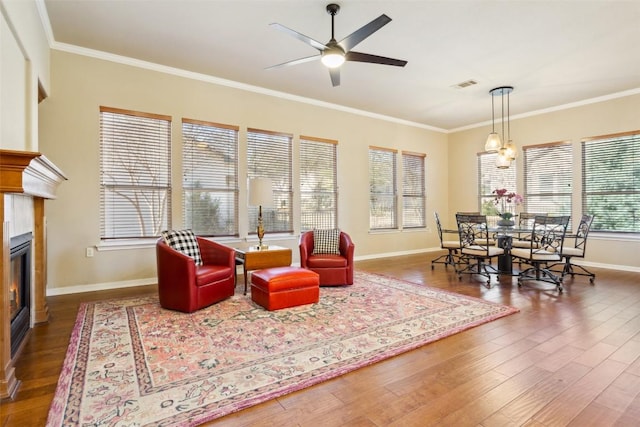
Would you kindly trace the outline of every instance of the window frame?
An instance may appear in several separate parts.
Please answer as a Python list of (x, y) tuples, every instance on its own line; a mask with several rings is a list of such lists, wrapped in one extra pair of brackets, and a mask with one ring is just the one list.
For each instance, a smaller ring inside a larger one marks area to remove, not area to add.
[[(477, 191), (478, 197), (478, 211), (482, 214), (487, 215), (488, 222), (494, 225), (499, 218), (498, 214), (499, 212), (494, 202), (496, 195), (493, 191), (499, 189), (506, 188), (508, 193), (517, 193), (517, 171), (516, 162), (512, 161), (509, 168), (498, 168), (496, 165), (497, 152), (490, 152), (485, 151), (477, 153), (477, 181), (478, 187)], [(500, 177), (496, 174), (490, 174), (489, 179), (488, 192), (484, 192), (485, 181), (483, 178), (483, 163), (485, 167), (491, 167), (500, 173)]]
[[(546, 213), (550, 215), (567, 215), (572, 216), (573, 204), (573, 149), (571, 141), (558, 141), (547, 143), (523, 146), (524, 198), (525, 211)], [(539, 181), (545, 177), (550, 177), (561, 186), (567, 184), (568, 190), (564, 192), (555, 190), (553, 185), (549, 182), (543, 185), (531, 182), (534, 178)], [(537, 151), (553, 159), (541, 163), (529, 157)], [(553, 191), (537, 192), (532, 187), (537, 188), (554, 189)], [(564, 199), (568, 205), (564, 209), (560, 208)], [(568, 175), (561, 175), (563, 167)], [(568, 230), (572, 228), (572, 221), (570, 221)], [(536, 203), (532, 201), (536, 199), (540, 201)]]
[[(195, 234), (203, 236), (230, 237), (238, 237), (239, 199), (238, 173), (239, 153), (239, 126), (182, 118), (182, 216), (184, 227), (192, 229)], [(208, 173), (201, 174), (192, 171), (197, 169)], [(204, 209), (208, 211), (208, 216), (201, 212), (195, 213)], [(206, 182), (203, 186), (195, 185), (200, 182)], [(198, 198), (194, 200), (194, 194), (199, 194)]]
[[(247, 153), (246, 157), (247, 173), (247, 186), (250, 179), (255, 178), (271, 178), (273, 186), (273, 207), (262, 207), (262, 214), (265, 234), (271, 234), (282, 233), (293, 234), (293, 217), (294, 205), (292, 180), (293, 172), (293, 135), (289, 133), (252, 128), (247, 128)], [(252, 236), (257, 235), (258, 206), (248, 206), (248, 234)], [(267, 150), (260, 151), (258, 145), (259, 141), (275, 144), (286, 142), (286, 149), (280, 154), (272, 148)], [(273, 167), (280, 161), (285, 160), (286, 168)], [(252, 140), (252, 134), (262, 136)], [(257, 153), (251, 153), (252, 149), (257, 150)], [(257, 145), (252, 148), (252, 144)]]
[[(317, 228), (329, 229), (338, 227), (338, 195), (337, 172), (337, 151), (338, 141), (324, 138), (300, 135), (299, 139), (300, 145), (299, 153), (300, 205), (300, 231), (307, 231)], [(316, 216), (307, 213), (304, 202), (308, 199), (315, 199), (318, 204), (329, 205), (330, 209), (322, 209), (324, 218), (329, 214), (329, 220), (319, 220)], [(311, 189), (306, 189), (309, 185), (309, 181), (313, 181), (316, 186), (324, 184), (327, 188), (322, 191)], [(306, 174), (310, 167), (317, 171), (320, 167), (323, 174)], [(318, 158), (319, 162), (307, 165), (307, 160), (311, 161)], [(306, 221), (307, 216), (313, 218)], [(305, 159), (308, 154), (309, 158)]]
[[(401, 151), (402, 163), (402, 179), (403, 183), (402, 198), (402, 229), (411, 229), (426, 228), (426, 154), (407, 151)], [(411, 166), (416, 166), (408, 163), (409, 159), (415, 160), (419, 158), (419, 178), (410, 180), (414, 171), (408, 172)], [(417, 210), (418, 214), (411, 217), (416, 220), (412, 225), (407, 225), (411, 222), (407, 216), (411, 210)]]
[[(100, 201), (100, 242), (135, 241), (143, 239), (157, 238), (162, 230), (171, 228), (171, 205), (172, 193), (171, 170), (172, 165), (171, 148), (171, 132), (172, 120), (171, 116), (110, 107), (99, 106), (99, 123)], [(149, 208), (145, 214), (140, 206), (133, 203), (134, 199), (144, 206), (144, 198)], [(125, 232), (123, 230), (137, 228), (139, 233)], [(126, 155), (129, 163), (125, 166), (124, 155)], [(135, 207), (129, 209), (126, 203), (131, 203)], [(117, 167), (116, 162), (119, 158), (121, 166)], [(130, 209), (137, 213), (126, 212)], [(155, 175), (148, 172), (155, 171)], [(149, 221), (154, 224), (148, 226)]]
[[(618, 223), (624, 220), (625, 216), (620, 214), (606, 216), (606, 212), (617, 212), (621, 206), (636, 206), (634, 201), (629, 202), (629, 198), (634, 198), (640, 202), (640, 179), (634, 179), (634, 167), (640, 169), (640, 130), (583, 138), (581, 141), (582, 179), (581, 205), (583, 213), (595, 215), (591, 230), (604, 235), (623, 235), (636, 237), (640, 236), (640, 212), (633, 211), (631, 215), (638, 224), (638, 231), (631, 229), (610, 228), (607, 224)], [(602, 188), (593, 189), (590, 181), (591, 175), (589, 171), (589, 151), (597, 152), (599, 144), (613, 144), (612, 150), (603, 150), (605, 155), (597, 157), (596, 164), (608, 161), (617, 163), (615, 168), (607, 168), (598, 172), (593, 172), (595, 176), (602, 179), (601, 185), (608, 183), (627, 184), (621, 188), (607, 190)], [(618, 204), (614, 209), (610, 208), (601, 209), (604, 215), (589, 204), (589, 199), (597, 196), (608, 198), (625, 197), (620, 201), (611, 203)], [(618, 155), (612, 151), (624, 144), (621, 148), (631, 150), (632, 157)]]
[[(369, 227), (371, 231), (385, 231), (398, 229), (398, 199), (397, 164), (398, 150), (383, 147), (369, 146), (368, 156), (369, 162)], [(375, 198), (380, 198), (384, 199), (382, 205), (386, 202), (391, 206), (386, 208), (382, 206), (382, 214), (380, 220), (374, 220), (374, 212), (376, 203)], [(379, 168), (389, 167), (388, 162), (391, 162), (390, 170), (386, 171), (387, 176), (375, 176), (375, 170)], [(372, 156), (374, 154), (387, 156), (391, 157), (372, 164)], [(386, 188), (390, 189), (390, 191), (375, 191), (375, 188)], [(377, 185), (375, 181), (381, 179), (383, 185)], [(375, 226), (377, 222), (382, 222), (382, 225)]]

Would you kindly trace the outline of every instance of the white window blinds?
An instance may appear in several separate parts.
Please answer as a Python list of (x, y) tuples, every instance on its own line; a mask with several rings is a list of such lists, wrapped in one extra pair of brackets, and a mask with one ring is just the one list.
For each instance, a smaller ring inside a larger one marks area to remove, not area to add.
[(100, 199), (101, 221), (101, 239), (143, 238), (159, 236), (161, 231), (171, 227), (169, 216), (171, 196), (170, 139), (171, 117), (104, 107), (100, 107), (100, 169), (101, 195)]
[[(263, 207), (263, 221), (265, 233), (282, 232), (293, 232), (292, 209), (293, 194), (292, 187), (292, 135), (288, 134), (255, 129), (247, 129), (247, 174), (249, 179), (256, 178), (271, 178), (274, 196), (273, 207)], [(256, 234), (258, 211), (258, 207), (249, 206), (249, 234)]]
[(514, 161), (509, 168), (501, 169), (496, 166), (496, 160), (499, 153), (492, 153), (482, 152), (478, 154), (478, 192), (480, 212), (485, 215), (492, 217), (490, 221), (496, 221), (498, 218), (498, 209), (494, 202), (496, 195), (493, 191), (499, 189), (506, 189), (508, 193), (516, 193), (516, 167)]
[(337, 141), (323, 139), (306, 136), (300, 136), (300, 152), (301, 226), (302, 231), (317, 229), (328, 229), (337, 227)]
[(402, 152), (403, 170), (403, 228), (414, 228), (425, 227), (426, 223), (425, 212), (425, 154)]
[(570, 142), (560, 142), (523, 147), (524, 163), (524, 187), (525, 191), (524, 198), (525, 212), (546, 213), (550, 215), (572, 215), (572, 147)]
[(595, 215), (591, 229), (604, 232), (623, 232), (640, 233), (640, 131), (585, 139), (582, 143), (582, 167), (583, 184), (582, 203), (583, 212)]
[(389, 229), (393, 229), (397, 228), (397, 184), (396, 180), (397, 172), (397, 154), (396, 150), (387, 149), (375, 147), (369, 147), (369, 154), (370, 213), (370, 229), (374, 230)]
[(184, 226), (193, 230), (195, 234), (207, 236), (238, 236), (238, 127), (187, 119), (182, 119), (183, 145), (183, 210)]

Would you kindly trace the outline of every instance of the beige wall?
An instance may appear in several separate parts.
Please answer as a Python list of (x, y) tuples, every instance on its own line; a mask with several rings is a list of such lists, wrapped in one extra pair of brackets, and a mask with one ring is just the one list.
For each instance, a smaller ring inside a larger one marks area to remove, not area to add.
[[(583, 138), (588, 137), (640, 130), (640, 94), (625, 97), (511, 121), (511, 136), (520, 149), (516, 165), (517, 171), (518, 193), (523, 193), (523, 185), (522, 146), (560, 141), (572, 141), (573, 147), (573, 218), (581, 216), (581, 168), (580, 143)], [(477, 174), (467, 172), (477, 170), (477, 153), (484, 150), (484, 143), (490, 130), (489, 126), (454, 133), (449, 135), (449, 214), (445, 222), (451, 226), (454, 222), (453, 214), (457, 211), (472, 211), (478, 209), (477, 198)], [(592, 233), (589, 238), (586, 261), (593, 265), (609, 266), (638, 271), (640, 267), (640, 239), (621, 236), (617, 238), (609, 237)], [(512, 103), (517, 101), (512, 96)]]
[(38, 152), (38, 87), (41, 86), (44, 92), (49, 92), (49, 46), (43, 29), (35, 2), (30, 0), (0, 0), (0, 148)]
[[(352, 234), (357, 246), (356, 255), (360, 258), (425, 251), (439, 246), (431, 213), (439, 211), (446, 225), (452, 225), (455, 210), (476, 210), (476, 153), (482, 149), (489, 127), (473, 129), (446, 135), (421, 128), (267, 96), (204, 82), (57, 51), (50, 52), (34, 1), (0, 0), (2, 18), (3, 68), (24, 76), (24, 87), (8, 101), (3, 97), (2, 102), (24, 103), (24, 115), (14, 121), (5, 116), (2, 123), (19, 123), (25, 134), (22, 143), (13, 143), (9, 148), (41, 151), (66, 173), (70, 180), (59, 188), (58, 200), (46, 202), (48, 226), (48, 286), (50, 294), (153, 281), (155, 277), (155, 256), (153, 248), (100, 251), (92, 258), (85, 257), (85, 249), (99, 244), (99, 199), (98, 109), (100, 105), (171, 115), (174, 120), (174, 184), (180, 188), (180, 118), (185, 117), (240, 125), (241, 153), (246, 127), (253, 127), (294, 133), (294, 157), (297, 152), (297, 137), (301, 134), (338, 139), (339, 226)], [(368, 204), (367, 149), (370, 144), (427, 154), (427, 230), (411, 232), (368, 233)], [(624, 98), (512, 121), (512, 134), (518, 146), (570, 139), (574, 144), (574, 167), (579, 171), (579, 142), (582, 137), (640, 129), (640, 94)], [(587, 260), (592, 264), (638, 270), (640, 266), (640, 243), (636, 240), (611, 239), (593, 235), (589, 245)], [(180, 227), (180, 192), (175, 191), (173, 207), (173, 227)], [(49, 96), (38, 108), (36, 103), (38, 83)], [(241, 237), (247, 234), (246, 208), (241, 205)], [(275, 242), (295, 249), (297, 235)], [(578, 191), (574, 196), (574, 215), (580, 214)], [(241, 201), (246, 199), (245, 189), (241, 188)], [(8, 88), (4, 79), (0, 92)], [(580, 182), (573, 182), (577, 192)]]
[[(286, 132), (294, 134), (294, 159), (296, 159), (298, 136), (302, 134), (338, 140), (339, 227), (350, 233), (356, 244), (356, 255), (361, 258), (387, 254), (416, 252), (440, 246), (433, 228), (433, 210), (447, 210), (447, 135), (433, 131), (241, 90), (60, 51), (51, 51), (52, 95), (40, 105), (40, 150), (70, 178), (59, 190), (57, 200), (46, 204), (48, 223), (48, 288), (50, 293), (63, 292), (62, 288), (102, 284), (108, 286), (117, 282), (132, 282), (154, 278), (156, 273), (154, 248), (110, 250), (98, 250), (92, 258), (85, 257), (85, 248), (100, 244), (99, 181), (99, 105), (169, 115), (173, 117), (173, 227), (180, 228), (181, 137), (180, 122), (183, 117), (240, 126), (240, 182), (245, 182), (243, 157), (247, 127)], [(427, 154), (428, 225), (431, 229), (407, 232), (370, 233), (368, 226), (368, 145), (387, 147)], [(294, 222), (295, 235), (279, 240), (267, 236), (267, 240), (294, 249), (294, 262), (298, 262), (297, 239), (299, 224)], [(245, 203), (240, 202), (240, 236), (245, 238), (248, 226)], [(246, 200), (246, 188), (241, 188), (240, 201)], [(294, 173), (294, 191), (298, 189), (298, 180)]]

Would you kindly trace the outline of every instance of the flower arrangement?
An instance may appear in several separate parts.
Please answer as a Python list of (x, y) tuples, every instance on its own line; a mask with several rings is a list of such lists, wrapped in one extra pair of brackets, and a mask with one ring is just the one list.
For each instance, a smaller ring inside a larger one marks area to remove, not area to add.
[(500, 209), (498, 211), (498, 215), (504, 220), (509, 221), (514, 216), (514, 212), (513, 212), (507, 208), (508, 205), (513, 203), (514, 207), (522, 204), (523, 200), (522, 196), (514, 192), (509, 192), (504, 188), (500, 189), (497, 189), (492, 192), (495, 196), (494, 199), (494, 203), (496, 206), (500, 205)]

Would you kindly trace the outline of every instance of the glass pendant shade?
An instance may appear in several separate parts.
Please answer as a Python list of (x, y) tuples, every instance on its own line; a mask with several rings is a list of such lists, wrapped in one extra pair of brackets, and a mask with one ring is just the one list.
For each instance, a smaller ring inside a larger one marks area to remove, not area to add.
[(498, 155), (496, 159), (496, 166), (501, 169), (505, 169), (510, 167), (511, 163), (511, 159), (509, 158), (507, 154), (507, 150), (505, 148), (501, 148), (498, 152)]
[(490, 133), (485, 144), (485, 151), (490, 152), (497, 152), (502, 146), (502, 142), (500, 136), (495, 132), (491, 132), (493, 133)]
[(507, 144), (506, 144), (504, 148), (505, 150), (505, 155), (511, 160), (515, 160), (517, 156), (517, 150), (515, 145), (512, 140), (509, 140)]
[[(511, 86), (503, 86), (492, 89), (489, 93), (492, 98), (492, 131), (489, 135), (485, 144), (485, 151), (490, 153), (495, 152), (499, 153), (496, 159), (496, 166), (501, 169), (505, 169), (510, 167), (511, 161), (515, 160), (517, 153), (516, 147), (510, 137), (510, 109), (509, 94), (515, 89)], [(502, 139), (495, 129), (494, 102), (494, 97), (500, 97), (501, 107)], [(505, 134), (505, 117), (506, 117), (507, 132)], [(505, 94), (506, 96), (506, 104), (507, 110), (505, 115)], [(509, 142), (503, 143), (505, 139)]]

